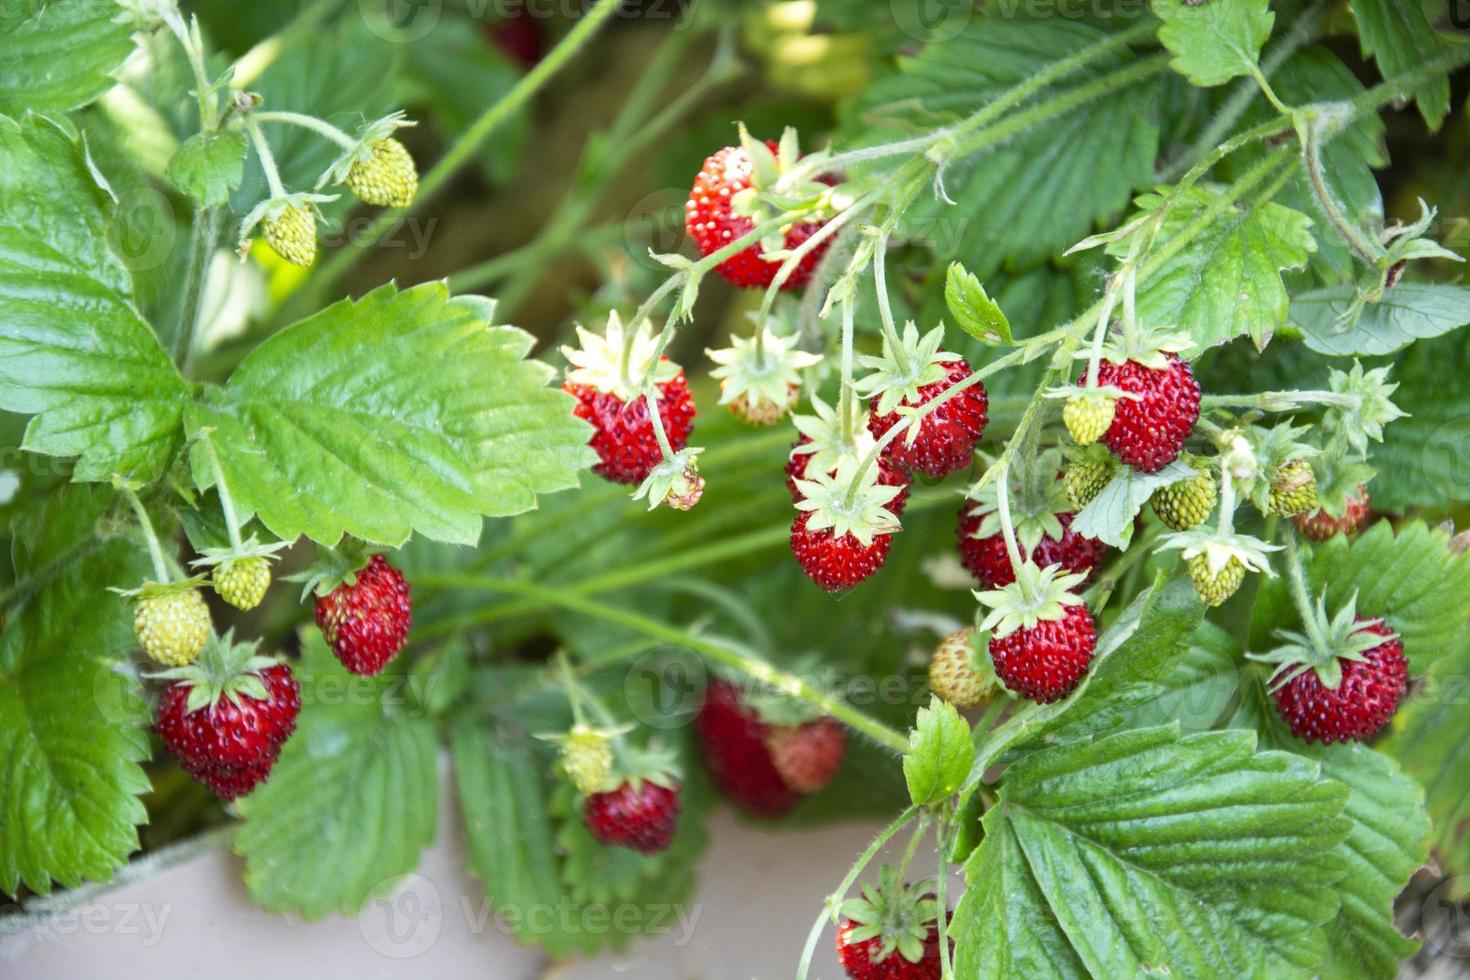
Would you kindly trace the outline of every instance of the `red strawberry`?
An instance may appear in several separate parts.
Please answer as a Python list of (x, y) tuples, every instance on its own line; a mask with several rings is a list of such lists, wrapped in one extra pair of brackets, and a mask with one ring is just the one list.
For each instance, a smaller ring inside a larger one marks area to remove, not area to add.
[(1365, 740), (1377, 732), (1392, 718), (1406, 690), (1407, 669), (1402, 640), (1382, 621), (1371, 621), (1357, 629), (1356, 634), (1370, 633), (1384, 638), (1384, 642), (1361, 653), (1362, 660), (1339, 657), (1340, 680), (1335, 690), (1325, 687), (1316, 669), (1307, 668), (1274, 691), (1272, 695), (1282, 716), (1293, 733), (1303, 739), (1327, 744), (1348, 740)]
[(770, 728), (752, 707), (746, 704), (740, 690), (734, 684), (715, 679), (709, 684), (704, 702), (696, 719), (696, 727), (703, 749), (706, 766), (715, 785), (734, 802), (757, 816), (772, 818), (783, 815), (798, 802), (800, 795), (786, 783), (774, 764), (767, 744)]
[(851, 919), (845, 919), (838, 930), (836, 944), (839, 961), (848, 975), (855, 980), (939, 980), (942, 972), (937, 924), (930, 926), (922, 947), (922, 958), (914, 963), (895, 950), (890, 951), (887, 956), (880, 958), (883, 941), (882, 936), (872, 936), (864, 940), (853, 942), (849, 936), (862, 925)]
[(351, 584), (344, 582), (315, 602), (315, 620), (336, 656), (351, 673), (370, 676), (378, 674), (392, 657), (403, 648), (411, 621), (409, 587), (401, 573), (380, 554), (373, 554)]
[(838, 772), (845, 754), (846, 742), (845, 728), (833, 718), (823, 717), (799, 725), (775, 727), (771, 730), (766, 741), (774, 765), (787, 785), (801, 793), (810, 794), (821, 790)]
[(1362, 527), (1370, 512), (1370, 498), (1365, 486), (1359, 485), (1355, 493), (1349, 493), (1345, 498), (1345, 512), (1340, 516), (1334, 516), (1323, 508), (1309, 514), (1298, 514), (1292, 517), (1299, 530), (1311, 540), (1324, 541), (1338, 534), (1353, 534)]
[(588, 795), (584, 805), (584, 816), (587, 827), (594, 837), (604, 844), (622, 846), (647, 854), (665, 850), (671, 844), (680, 807), (677, 783), (667, 786), (646, 779), (624, 782), (612, 791)]
[(1096, 638), (1093, 620), (1084, 605), (1066, 605), (1064, 617), (1059, 620), (1040, 620), (1034, 627), (1018, 629), (1002, 637), (993, 636), (988, 646), (997, 675), (1008, 688), (1036, 702), (1048, 703), (1066, 696), (1076, 687), (1086, 672), (1094, 654)]
[[(901, 487), (901, 492), (886, 506), (896, 516), (902, 516), (908, 497), (909, 478), (905, 472), (885, 459), (880, 458), (877, 465), (879, 485)], [(799, 502), (802, 496), (796, 486), (795, 480), (807, 478), (806, 473), (811, 458), (810, 454), (803, 453), (790, 455), (786, 463), (787, 485), (793, 500)], [(810, 443), (810, 439), (804, 436), (793, 444), (793, 448)]]
[[(757, 224), (751, 215), (741, 213), (737, 195), (754, 187), (755, 169), (750, 151), (742, 145), (723, 148), (706, 160), (695, 181), (686, 205), (686, 228), (703, 255), (708, 256), (751, 232)], [(764, 260), (762, 243), (756, 243), (719, 264), (715, 271), (736, 286), (764, 288), (772, 284), (781, 266), (781, 262)], [(782, 287), (785, 291), (804, 287), (827, 248), (825, 241), (804, 258)], [(784, 249), (798, 248), (822, 227), (822, 222), (806, 220), (793, 223), (784, 233)], [(775, 155), (781, 149), (775, 141), (765, 141), (765, 146)]]
[[(928, 414), (920, 424), (918, 434), (910, 445), (907, 431), (888, 445), (886, 454), (898, 466), (938, 478), (969, 467), (973, 459), (974, 450), (988, 421), (988, 399), (983, 383), (975, 383)], [(920, 386), (917, 398), (906, 397), (898, 404), (917, 408), (973, 373), (964, 359), (945, 361), (946, 376), (940, 380)], [(878, 439), (902, 418), (897, 411), (879, 415), (879, 399), (873, 398), (868, 430)]]
[(1116, 363), (1104, 360), (1099, 364), (1098, 385), (1112, 386), (1140, 398), (1117, 398), (1113, 420), (1101, 440), (1123, 462), (1145, 473), (1156, 473), (1176, 458), (1198, 419), (1200, 406), (1200, 388), (1189, 365), (1174, 354), (1166, 353), (1167, 367), (1151, 368), (1132, 360)]
[[(1009, 559), (1003, 535), (999, 533), (981, 538), (973, 536), (984, 520), (984, 514), (975, 512), (976, 508), (968, 502), (961, 509), (956, 534), (962, 562), (984, 588), (996, 589), (1015, 581), (1015, 574)], [(1070, 571), (1087, 575), (1082, 585), (1087, 585), (1108, 549), (1103, 542), (1074, 533), (1070, 526), (1075, 514), (1069, 512), (1056, 515), (1065, 530), (1060, 541), (1048, 535), (1042, 538), (1029, 557), (1039, 566), (1059, 564)]]
[(807, 526), (810, 512), (802, 511), (794, 519), (791, 532), (791, 548), (803, 570), (811, 580), (829, 592), (842, 591), (856, 586), (869, 577), (883, 565), (891, 545), (891, 533), (873, 534), (871, 544), (864, 546), (852, 533), (845, 533), (839, 538), (829, 529), (810, 531)]
[[(563, 388), (578, 400), (572, 414), (591, 423), (595, 430), (590, 444), (601, 461), (592, 468), (598, 475), (617, 483), (640, 484), (663, 458), (645, 400), (639, 395), (627, 403), (615, 393), (599, 391), (592, 386), (567, 382)], [(687, 446), (696, 411), (684, 374), (681, 370), (674, 378), (657, 385), (659, 414), (672, 448), (677, 452)]]
[(278, 752), (256, 762), (240, 767), (202, 765), (186, 761), (182, 762), (182, 768), (221, 799), (228, 802), (250, 794), (256, 786), (267, 779), (275, 763)]

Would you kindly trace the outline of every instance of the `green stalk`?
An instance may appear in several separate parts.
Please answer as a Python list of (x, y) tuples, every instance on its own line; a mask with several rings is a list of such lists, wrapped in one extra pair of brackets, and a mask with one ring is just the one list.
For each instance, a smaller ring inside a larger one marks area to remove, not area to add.
[(182, 374), (187, 368), (201, 315), (209, 263), (219, 231), (221, 216), (219, 209), (202, 207), (195, 210), (185, 277), (185, 291), (181, 298), (173, 349), (173, 360)]
[(148, 515), (135, 491), (125, 483), (117, 482), (117, 488), (134, 512), (145, 540), (157, 584), (164, 584), (170, 582), (170, 576), (158, 538)]

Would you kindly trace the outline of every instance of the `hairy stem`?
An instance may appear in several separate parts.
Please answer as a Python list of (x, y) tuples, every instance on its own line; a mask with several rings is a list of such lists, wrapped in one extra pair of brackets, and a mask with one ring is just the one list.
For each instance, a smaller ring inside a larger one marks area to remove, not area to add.
[(161, 545), (148, 514), (136, 492), (126, 484), (119, 482), (116, 487), (124, 497), (136, 516), (145, 541), (155, 576), (155, 581), (161, 584), (168, 583), (171, 577), (162, 550)]
[(182, 373), (187, 369), (201, 315), (209, 264), (222, 221), (221, 211), (216, 208), (201, 207), (195, 211), (184, 282), (185, 288), (181, 298), (173, 349), (173, 360)]

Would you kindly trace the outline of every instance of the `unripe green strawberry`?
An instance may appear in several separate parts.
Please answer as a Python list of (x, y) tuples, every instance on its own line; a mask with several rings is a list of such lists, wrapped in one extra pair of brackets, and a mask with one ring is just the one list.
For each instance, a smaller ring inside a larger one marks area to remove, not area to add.
[(1230, 557), (1219, 571), (1212, 570), (1207, 556), (1202, 554), (1188, 559), (1187, 566), (1191, 580), (1202, 602), (1209, 606), (1219, 606), (1231, 597), (1242, 583), (1247, 569), (1236, 557)]
[(1112, 398), (1101, 395), (1088, 395), (1080, 391), (1069, 396), (1063, 406), (1062, 416), (1064, 424), (1078, 446), (1087, 446), (1096, 443), (1111, 426), (1115, 413), (1115, 404)]
[(144, 652), (155, 661), (170, 667), (179, 667), (191, 663), (203, 649), (210, 633), (211, 618), (203, 597), (197, 589), (188, 588), (141, 596), (136, 603), (134, 622), (136, 636)]
[(561, 741), (561, 763), (572, 783), (585, 796), (607, 791), (611, 788), (611, 779), (614, 757), (611, 740), (606, 734), (578, 724)]
[(1305, 459), (1295, 458), (1283, 462), (1275, 471), (1271, 479), (1267, 512), (1281, 517), (1307, 513), (1316, 509), (1319, 505), (1318, 487), (1315, 474), (1310, 464)]
[(1214, 508), (1217, 491), (1216, 482), (1206, 463), (1197, 459), (1190, 462), (1198, 475), (1192, 478), (1182, 480), (1155, 490), (1150, 499), (1153, 510), (1166, 525), (1176, 531), (1188, 531), (1204, 523)]
[(932, 692), (945, 701), (959, 708), (971, 708), (987, 703), (999, 692), (1000, 686), (988, 662), (988, 656), (980, 657), (977, 642), (978, 630), (972, 626), (958, 631), (945, 638), (934, 651), (929, 668), (929, 685)]
[(255, 608), (263, 599), (271, 580), (270, 564), (264, 556), (252, 555), (246, 557), (223, 561), (212, 574), (212, 582), (215, 591), (224, 601), (237, 608), (247, 610)]
[(289, 262), (304, 268), (312, 266), (317, 250), (316, 222), (315, 216), (309, 208), (288, 206), (276, 216), (264, 221), (264, 234), (267, 242), (280, 257)]
[(407, 207), (412, 203), (418, 187), (418, 175), (413, 159), (405, 147), (396, 139), (388, 137), (371, 144), (368, 148), (371, 157), (354, 161), (346, 177), (347, 185), (357, 197), (369, 204), (399, 208)]
[(1074, 461), (1067, 469), (1063, 478), (1063, 484), (1068, 500), (1079, 511), (1092, 501), (1112, 479), (1117, 465), (1111, 454), (1104, 452), (1098, 455), (1088, 455)]

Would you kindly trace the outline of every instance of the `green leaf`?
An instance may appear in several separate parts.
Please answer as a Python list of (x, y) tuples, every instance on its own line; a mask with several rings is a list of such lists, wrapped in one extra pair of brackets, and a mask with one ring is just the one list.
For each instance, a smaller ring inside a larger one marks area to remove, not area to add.
[[(1379, 522), (1351, 542), (1340, 535), (1303, 554), (1304, 570), (1309, 591), (1314, 597), (1325, 590), (1328, 611), (1337, 609), (1356, 595), (1359, 615), (1384, 619), (1402, 639), (1411, 674), (1422, 674), (1436, 658), (1470, 643), (1464, 628), (1470, 613), (1470, 555), (1450, 553), (1448, 535), (1421, 523), (1410, 523), (1396, 533), (1390, 522)], [(1251, 629), (1251, 649), (1270, 649), (1274, 630), (1301, 628), (1285, 580), (1280, 577), (1264, 581), (1258, 594)]]
[(199, 204), (206, 207), (219, 207), (228, 203), (232, 192), (242, 181), (247, 148), (244, 136), (238, 131), (229, 130), (215, 133), (200, 132), (191, 137), (181, 145), (170, 160), (168, 166), (168, 177), (178, 189), (192, 197)]
[(33, 0), (29, 2), (7, 4), (0, 18), (0, 112), (19, 114), (26, 111), (72, 111), (94, 100), (114, 84), (114, 74), (132, 50), (131, 28), (119, 17), (122, 9), (113, 3), (101, 3), (90, 0)]
[(1205, 87), (1220, 85), (1236, 77), (1252, 75), (1256, 70), (1261, 48), (1271, 34), (1274, 18), (1267, 0), (1209, 0), (1205, 2), (1182, 0), (1153, 0), (1152, 8), (1162, 22), (1158, 32), (1159, 41), (1174, 55), (1170, 66), (1195, 85)]
[(948, 308), (957, 325), (967, 333), (987, 344), (1012, 344), (1012, 336), (1009, 322), (998, 304), (988, 296), (978, 278), (957, 262), (950, 265), (946, 280), (945, 297)]
[[(413, 531), (449, 543), (476, 544), (484, 515), (501, 517), (534, 508), (537, 496), (576, 485), (578, 471), (591, 461), (587, 425), (571, 415), (571, 397), (548, 385), (553, 369), (527, 357), (533, 338), (516, 328), (489, 325), (494, 307), (474, 297), (451, 298), (441, 282), (400, 291), (388, 284), (355, 301), (342, 301), (262, 342), (238, 367), (223, 390), (212, 391), (208, 401), (190, 408), (186, 422), (192, 436), (208, 428), (236, 504), (284, 541), (304, 534), (321, 543), (335, 543), (344, 533), (381, 544), (400, 545)], [(195, 443), (192, 456), (195, 481), (202, 490), (214, 484), (203, 443)]]
[[(1149, 326), (1175, 328), (1193, 338), (1194, 346), (1184, 355), (1188, 357), (1246, 334), (1262, 349), (1275, 331), (1286, 323), (1290, 298), (1280, 276), (1282, 270), (1303, 267), (1316, 245), (1310, 231), (1311, 220), (1304, 214), (1276, 203), (1267, 203), (1251, 210), (1234, 203), (1139, 287), (1136, 304), (1140, 319)], [(1155, 247), (1164, 245), (1223, 199), (1219, 192), (1197, 187), (1183, 193), (1162, 224)], [(1168, 198), (1168, 190), (1141, 196), (1137, 203), (1146, 212), (1155, 210)], [(1125, 248), (1116, 244), (1108, 250), (1116, 254)]]
[(919, 709), (903, 761), (903, 768), (910, 795), (914, 803), (924, 805), (935, 803), (952, 795), (964, 784), (974, 758), (974, 748), (970, 727), (953, 706), (933, 697), (929, 706)]
[(136, 583), (145, 573), (147, 562), (137, 540), (96, 536), (113, 494), (94, 487), (64, 487), (23, 520), (13, 546), (17, 574), (38, 577), (37, 588), (10, 615), (0, 636), (0, 811), (5, 829), (0, 835), (0, 891), (16, 895), (20, 884), (41, 894), (50, 893), (52, 878), (70, 889), (85, 880), (107, 881), (139, 845), (136, 827), (148, 819), (139, 797), (150, 785), (139, 763), (148, 758), (147, 715), (136, 673), (129, 668), (125, 651), (135, 645), (127, 603), (107, 587)]
[(1338, 910), (1332, 887), (1345, 870), (1334, 849), (1352, 829), (1340, 815), (1349, 792), (1304, 760), (1286, 753), (1257, 751), (1254, 734), (1243, 731), (1181, 735), (1171, 725), (1058, 746), (1027, 756), (1007, 769), (996, 802), (984, 816), (985, 839), (964, 866), (969, 886), (954, 915), (957, 976), (1311, 976), (1327, 952), (1323, 928)]
[[(1122, 213), (1135, 191), (1150, 184), (1160, 143), (1159, 113), (1154, 110), (1170, 80), (1138, 68), (1140, 58), (1129, 50), (1096, 60), (1045, 95), (1069, 92), (1118, 70), (1139, 69), (1142, 74), (1106, 95), (1049, 117), (950, 166), (942, 177), (955, 207), (924, 195), (905, 217), (907, 237), (930, 243), (940, 257), (961, 257), (971, 271), (988, 281), (999, 268), (1024, 268), (1044, 261), (1090, 233), (1096, 223)], [(868, 145), (904, 138), (964, 119), (1014, 86), (1107, 37), (1107, 31), (1077, 20), (972, 14), (967, 8), (963, 33), (927, 44), (918, 56), (899, 59), (900, 73), (880, 80), (846, 108), (843, 145)]]
[(310, 920), (332, 913), (355, 916), (367, 900), (391, 891), (397, 878), (415, 869), (421, 851), (435, 839), (439, 785), (434, 723), (415, 706), (402, 703), (395, 672), (375, 679), (356, 678), (338, 664), (314, 629), (299, 669), (303, 704), (296, 732), (285, 745), (268, 781), (236, 804), (244, 818), (232, 848), (245, 859), (244, 881), (254, 901), (271, 911), (293, 911)]
[(1125, 709), (1118, 728), (1137, 728), (1177, 722), (1185, 732), (1209, 730), (1216, 727), (1234, 700), (1240, 683), (1242, 663), (1239, 646), (1229, 634), (1214, 624), (1204, 620), (1188, 639), (1187, 650), (1153, 678), (1154, 696)]
[(1470, 287), (1439, 284), (1401, 283), (1386, 292), (1379, 302), (1352, 309), (1357, 290), (1353, 285), (1328, 287), (1297, 295), (1291, 302), (1291, 321), (1302, 333), (1306, 346), (1320, 353), (1337, 356), (1382, 355), (1393, 353), (1416, 340), (1436, 337), (1470, 323)]
[(1076, 515), (1072, 527), (1080, 535), (1095, 538), (1116, 547), (1126, 547), (1133, 534), (1134, 520), (1156, 489), (1196, 475), (1195, 471), (1186, 463), (1177, 460), (1155, 474), (1146, 474), (1127, 466), (1121, 467), (1111, 480), (1085, 508)]
[(185, 383), (133, 306), (128, 272), (108, 247), (105, 235), (112, 201), (90, 171), (80, 141), (63, 124), (34, 116), (18, 121), (0, 116), (0, 408), (34, 416), (27, 429), (24, 448), (45, 455), (79, 457), (73, 476), (79, 480), (108, 480), (115, 471), (147, 480), (160, 475), (178, 449), (182, 408), (189, 395)]
[[(1413, 71), (1443, 52), (1443, 45), (1431, 24), (1421, 3), (1398, 0), (1351, 0), (1363, 53), (1375, 58), (1384, 77), (1391, 78)], [(1424, 83), (1413, 92), (1421, 113), (1431, 128), (1438, 128), (1448, 112), (1450, 90), (1447, 72)]]

